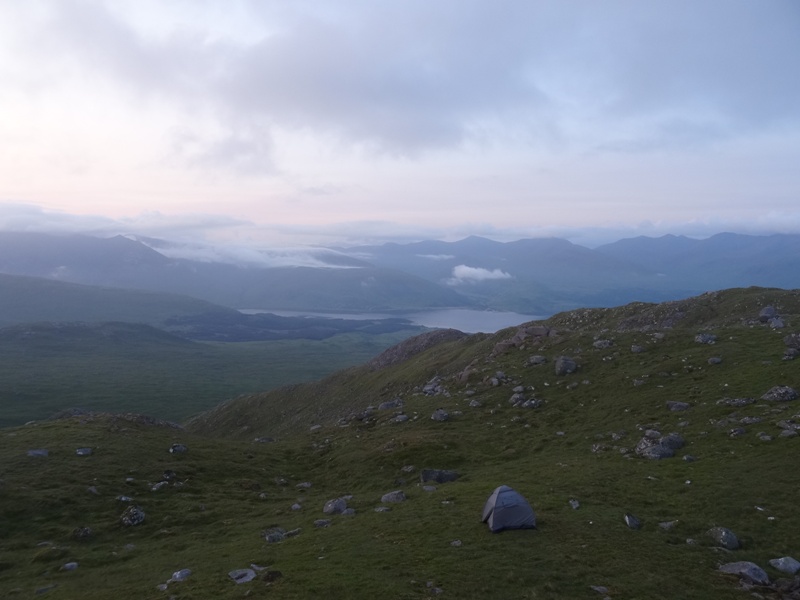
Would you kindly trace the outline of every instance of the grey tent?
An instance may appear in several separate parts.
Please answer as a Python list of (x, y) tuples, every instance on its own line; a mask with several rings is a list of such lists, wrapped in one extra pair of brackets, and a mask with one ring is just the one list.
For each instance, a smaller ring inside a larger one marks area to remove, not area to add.
[(509, 486), (501, 485), (494, 490), (487, 500), (483, 510), (482, 522), (486, 522), (492, 532), (498, 532), (507, 529), (527, 529), (536, 527), (535, 515), (530, 505), (524, 497)]

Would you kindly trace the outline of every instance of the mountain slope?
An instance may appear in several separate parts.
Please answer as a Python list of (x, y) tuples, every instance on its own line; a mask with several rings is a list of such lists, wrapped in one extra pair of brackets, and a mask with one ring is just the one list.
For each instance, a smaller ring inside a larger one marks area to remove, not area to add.
[[(1, 431), (0, 591), (25, 595), (45, 593), (84, 598), (156, 598), (171, 595), (196, 598), (427, 598), (436, 595), (458, 598), (599, 598), (598, 586), (611, 598), (742, 598), (738, 578), (718, 572), (720, 563), (751, 560), (766, 569), (771, 581), (783, 577), (767, 561), (796, 553), (796, 531), (800, 530), (795, 494), (800, 476), (790, 467), (797, 451), (798, 400), (777, 401), (763, 396), (776, 385), (800, 388), (795, 362), (785, 359), (785, 337), (800, 325), (800, 292), (754, 288), (719, 292), (679, 302), (576, 311), (492, 335), (444, 334), (443, 340), (411, 340), (385, 360), (337, 374), (319, 383), (234, 401), (196, 421), (188, 432), (132, 416), (86, 416)], [(527, 496), (537, 515), (537, 529), (492, 534), (479, 520), (484, 501), (502, 483)], [(686, 443), (673, 458), (650, 460), (634, 449), (659, 436)], [(708, 531), (715, 527), (731, 528), (742, 544), (737, 550), (720, 550)], [(122, 526), (119, 516), (130, 503), (142, 508), (146, 520), (135, 526)], [(444, 484), (422, 479), (424, 469), (456, 470), (460, 477)], [(789, 326), (775, 330), (758, 316), (771, 305)], [(355, 513), (324, 515), (323, 505), (341, 497)], [(237, 585), (227, 573), (252, 566), (255, 580)], [(578, 371), (556, 374), (557, 357), (573, 357)], [(187, 579), (156, 589), (180, 569), (192, 570)], [(381, 501), (384, 493), (403, 490), (404, 502)], [(751, 589), (768, 598), (781, 597), (774, 586)], [(626, 513), (638, 517), (642, 527), (633, 530), (624, 524)], [(717, 335), (714, 344), (696, 341), (698, 333)], [(450, 413), (447, 421), (431, 419), (438, 408)], [(92, 456), (76, 456), (75, 448), (92, 447)], [(48, 449), (47, 456), (27, 455), (29, 449)], [(176, 442), (187, 451), (169, 452)]]

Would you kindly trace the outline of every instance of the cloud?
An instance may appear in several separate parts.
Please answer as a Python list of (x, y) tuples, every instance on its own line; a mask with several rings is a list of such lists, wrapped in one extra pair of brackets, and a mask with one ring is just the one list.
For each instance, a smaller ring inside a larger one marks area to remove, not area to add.
[(452, 274), (452, 278), (448, 279), (446, 283), (453, 286), (466, 283), (473, 283), (491, 280), (511, 279), (513, 277), (510, 274), (498, 269), (491, 270), (477, 267), (471, 267), (462, 264), (453, 268)]
[(417, 254), (416, 256), (418, 257), (436, 261), (450, 260), (455, 258), (455, 255), (439, 254), (431, 255)]
[[(184, 124), (198, 123), (194, 143), (184, 147), (189, 165), (225, 167), (251, 175), (275, 172), (274, 131), (310, 131), (316, 136), (390, 156), (416, 156), (429, 151), (515, 140), (527, 145), (567, 144), (583, 150), (637, 152), (683, 145), (709, 143), (755, 129), (797, 126), (800, 115), (800, 79), (791, 76), (794, 57), (800, 55), (799, 16), (794, 0), (776, 0), (766, 4), (740, 0), (646, 2), (572, 0), (556, 3), (504, 0), (491, 4), (476, 0), (376, 2), (231, 2), (229, 12), (239, 21), (217, 24), (221, 11), (215, 2), (200, 4), (204, 18), (185, 19), (182, 26), (163, 13), (197, 13), (195, 3), (175, 2), (169, 9), (162, 3), (113, 3), (60, 0), (42, 2), (28, 15), (40, 24), (35, 46), (41, 62), (48, 65), (41, 85), (54, 88), (63, 77), (79, 77), (85, 84), (98, 78), (118, 84), (135, 102), (168, 103), (187, 114)], [(213, 122), (214, 135), (199, 131), (201, 122)]]

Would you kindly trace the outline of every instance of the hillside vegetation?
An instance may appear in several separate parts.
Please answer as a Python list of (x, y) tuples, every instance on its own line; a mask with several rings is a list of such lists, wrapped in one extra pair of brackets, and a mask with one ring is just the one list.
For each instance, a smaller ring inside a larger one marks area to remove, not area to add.
[[(770, 585), (746, 585), (764, 598), (792, 597), (800, 582), (770, 566), (770, 559), (800, 555), (796, 495), (800, 477), (792, 466), (797, 455), (800, 403), (785, 390), (800, 388), (800, 372), (794, 359), (800, 315), (800, 292), (752, 288), (711, 293), (685, 301), (570, 312), (487, 336), (435, 331), (406, 341), (364, 365), (333, 374), (323, 380), (229, 401), (178, 429), (133, 415), (89, 415), (33, 424), (0, 432), (0, 592), (9, 597), (152, 598), (642, 598), (748, 598), (738, 577), (718, 572), (719, 564), (750, 560), (768, 571)], [(537, 529), (490, 533), (480, 519), (484, 500), (502, 483), (527, 496), (537, 514)], [(717, 526), (731, 529), (740, 547), (726, 551), (708, 532)], [(426, 468), (456, 471), (454, 482), (423, 481)], [(122, 512), (133, 504), (146, 515), (139, 525), (123, 525)], [(322, 514), (327, 501), (342, 498), (353, 514)], [(254, 580), (237, 584), (228, 573), (251, 568)], [(675, 448), (672, 458), (650, 459), (653, 449)], [(389, 503), (383, 495), (402, 489), (406, 501)], [(638, 529), (625, 524), (626, 513), (642, 523)]]

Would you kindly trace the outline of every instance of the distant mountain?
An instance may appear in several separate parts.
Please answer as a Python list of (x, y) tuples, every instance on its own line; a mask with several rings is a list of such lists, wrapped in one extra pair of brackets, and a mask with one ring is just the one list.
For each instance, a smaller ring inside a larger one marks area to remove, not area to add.
[(749, 286), (769, 286), (789, 289), (800, 287), (800, 235), (786, 235), (754, 236), (730, 233), (722, 233), (703, 240), (695, 240), (683, 237), (667, 236), (656, 238), (640, 237), (623, 240), (599, 247), (594, 251), (609, 257), (628, 260), (644, 268), (658, 271), (667, 283), (689, 287), (699, 290)]
[(213, 315), (238, 314), (235, 310), (191, 297), (160, 293), (83, 285), (32, 277), (0, 274), (0, 327), (21, 323), (49, 321), (99, 323), (109, 321), (135, 322), (161, 327), (168, 319), (200, 314)]
[(632, 238), (591, 249), (558, 238), (526, 239), (504, 243), (473, 236), (456, 242), (433, 241), (326, 249), (276, 250), (270, 252), (243, 251), (241, 256), (225, 255), (206, 248), (183, 246), (163, 240), (137, 240), (121, 237), (103, 239), (77, 235), (64, 236), (28, 233), (0, 233), (0, 273), (41, 277), (76, 283), (181, 294), (231, 308), (278, 310), (354, 312), (407, 311), (457, 307), (509, 310), (535, 316), (583, 307), (607, 307), (634, 301), (660, 302), (731, 287), (759, 287), (800, 288), (800, 235), (753, 236), (725, 233), (701, 240), (678, 236)]
[(319, 267), (297, 266), (265, 267), (252, 263), (246, 265), (168, 257), (142, 242), (120, 236), (104, 239), (83, 235), (55, 235), (39, 233), (0, 232), (0, 273), (38, 277), (81, 284), (153, 291), (185, 295), (233, 308), (283, 309), (313, 311), (378, 311), (467, 306), (468, 300), (449, 288), (408, 273), (371, 266), (357, 259), (340, 255), (314, 258)]

